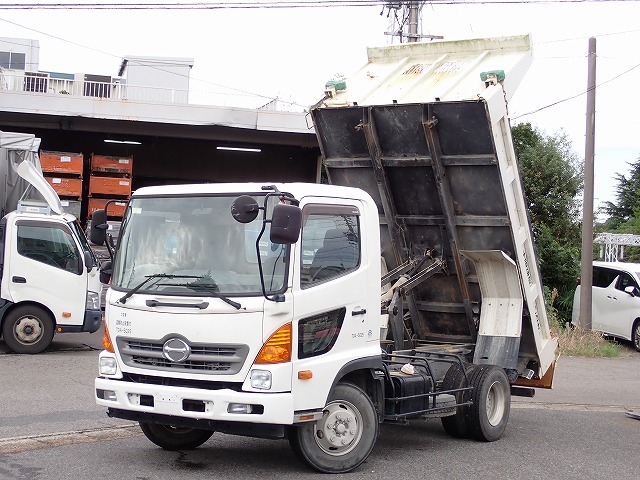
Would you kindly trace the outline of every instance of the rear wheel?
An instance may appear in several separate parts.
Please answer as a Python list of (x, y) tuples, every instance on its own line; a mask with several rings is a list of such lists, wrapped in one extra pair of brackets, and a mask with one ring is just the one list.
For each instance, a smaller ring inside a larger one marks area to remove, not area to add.
[(510, 385), (506, 374), (503, 368), (493, 365), (479, 365), (472, 372), (470, 382), (473, 388), (471, 398), (473, 403), (467, 412), (467, 422), (471, 436), (477, 440), (486, 441), (495, 441), (501, 437), (506, 427), (510, 411)]
[(346, 383), (337, 385), (331, 394), (320, 420), (293, 427), (289, 431), (289, 441), (294, 452), (306, 463), (317, 470), (326, 473), (341, 473), (348, 472), (356, 468), (366, 460), (374, 447), (378, 432), (378, 419), (375, 408), (370, 398), (357, 386)]
[(632, 342), (634, 346), (637, 351), (640, 351), (640, 319), (639, 319), (637, 320), (636, 320), (633, 327), (632, 336)]
[(54, 323), (52, 318), (46, 311), (39, 307), (30, 305), (24, 305), (16, 308), (8, 314), (5, 319), (2, 331), (4, 339), (8, 347), (14, 352), (24, 354), (34, 354), (39, 353), (49, 346), (54, 336)]
[(188, 450), (196, 448), (204, 443), (213, 435), (214, 431), (190, 428), (178, 427), (167, 425), (139, 422), (141, 428), (146, 437), (152, 442), (163, 449), (170, 450)]
[[(458, 406), (454, 415), (440, 418), (444, 429), (450, 436), (457, 438), (469, 438), (469, 428), (467, 422), (467, 412), (470, 406)], [(442, 391), (453, 390), (469, 386), (465, 377), (464, 371), (459, 364), (453, 364), (446, 373), (442, 385)], [(471, 398), (471, 394), (469, 390), (453, 393), (456, 399), (456, 403), (459, 404), (467, 401)], [(474, 367), (472, 365), (467, 371), (467, 377), (471, 376)]]

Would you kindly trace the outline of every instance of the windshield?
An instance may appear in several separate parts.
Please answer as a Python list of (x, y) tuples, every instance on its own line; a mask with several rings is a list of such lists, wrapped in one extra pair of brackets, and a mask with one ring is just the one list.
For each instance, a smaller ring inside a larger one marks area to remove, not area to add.
[[(256, 248), (256, 239), (262, 227), (262, 213), (252, 222), (245, 224), (235, 221), (231, 214), (231, 206), (238, 194), (224, 196), (185, 196), (133, 198), (129, 203), (120, 234), (111, 283), (114, 289), (125, 291), (139, 287), (139, 292), (152, 292), (156, 294), (202, 296), (208, 292), (212, 295), (262, 295)], [(267, 225), (260, 244), (260, 254), (264, 275), (266, 292), (279, 293), (285, 288), (288, 260), (288, 246), (271, 244), (269, 240), (269, 223)], [(264, 195), (253, 195), (260, 206), (264, 205)], [(150, 276), (156, 279), (138, 286)]]
[(98, 260), (94, 253), (90, 247), (85, 234), (81, 228), (77, 220), (68, 223), (69, 226), (74, 233), (77, 239), (79, 240), (81, 247), (84, 252), (89, 252), (92, 258), (95, 265), (99, 265)]

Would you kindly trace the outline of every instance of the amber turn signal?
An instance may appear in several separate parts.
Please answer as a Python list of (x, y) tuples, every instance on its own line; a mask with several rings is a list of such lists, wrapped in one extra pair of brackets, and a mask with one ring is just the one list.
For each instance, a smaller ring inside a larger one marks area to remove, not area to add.
[(274, 332), (269, 339), (265, 343), (255, 359), (254, 364), (272, 364), (289, 362), (291, 359), (291, 344), (292, 328), (291, 323), (287, 323)]
[(104, 334), (102, 339), (102, 343), (105, 349), (109, 352), (114, 353), (114, 349), (113, 345), (106, 322), (103, 322), (104, 328)]

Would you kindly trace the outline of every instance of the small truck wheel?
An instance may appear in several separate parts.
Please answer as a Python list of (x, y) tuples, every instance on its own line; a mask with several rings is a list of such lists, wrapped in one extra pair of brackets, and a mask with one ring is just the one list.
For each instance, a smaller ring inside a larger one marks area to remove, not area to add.
[(473, 402), (467, 412), (467, 423), (471, 436), (477, 440), (490, 442), (500, 439), (506, 427), (509, 418), (511, 397), (509, 381), (503, 368), (493, 365), (477, 365), (471, 374), (470, 383), (473, 388), (471, 398)]
[(46, 311), (39, 307), (30, 305), (24, 305), (16, 308), (6, 316), (2, 330), (3, 337), (7, 345), (12, 351), (22, 354), (35, 354), (39, 353), (49, 346), (54, 336), (54, 323), (51, 317)]
[(323, 416), (320, 420), (293, 427), (289, 430), (289, 441), (293, 450), (303, 461), (316, 470), (326, 473), (341, 473), (348, 472), (356, 468), (366, 460), (374, 447), (378, 432), (378, 419), (375, 408), (370, 398), (357, 386), (347, 383), (340, 383), (333, 390), (323, 411)]
[(158, 446), (166, 450), (188, 450), (196, 448), (204, 443), (213, 435), (214, 431), (191, 428), (175, 427), (176, 426), (149, 423), (143, 422), (139, 422), (142, 431), (149, 440)]

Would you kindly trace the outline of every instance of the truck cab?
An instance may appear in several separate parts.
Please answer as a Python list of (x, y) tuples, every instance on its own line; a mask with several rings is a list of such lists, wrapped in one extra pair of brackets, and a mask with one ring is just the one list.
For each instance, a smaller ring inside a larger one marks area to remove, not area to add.
[(50, 344), (55, 333), (78, 332), (96, 332), (101, 326), (100, 287), (98, 270), (99, 264), (76, 218), (72, 215), (63, 213), (58, 196), (33, 165), (25, 160), (15, 166), (15, 170), (21, 178), (26, 180), (29, 184), (15, 210), (11, 211), (0, 220), (0, 330), (5, 343), (13, 352), (33, 354), (41, 352)]

